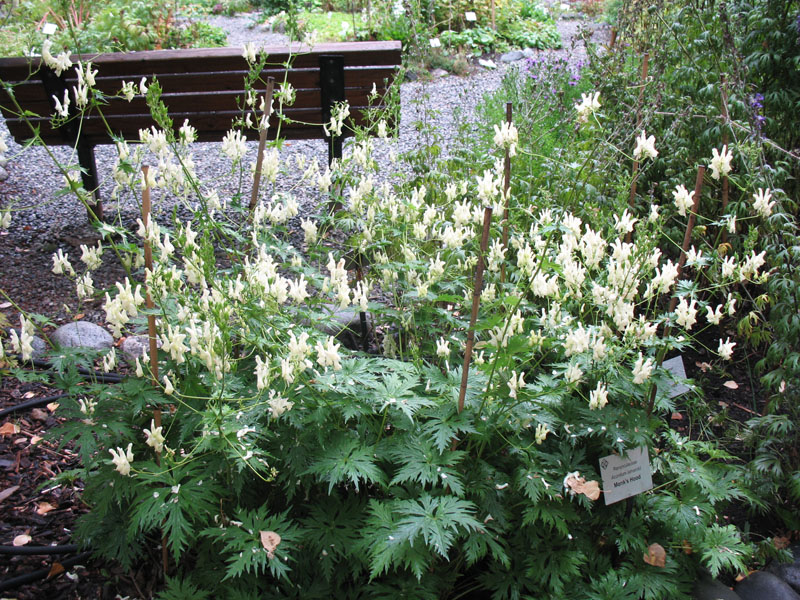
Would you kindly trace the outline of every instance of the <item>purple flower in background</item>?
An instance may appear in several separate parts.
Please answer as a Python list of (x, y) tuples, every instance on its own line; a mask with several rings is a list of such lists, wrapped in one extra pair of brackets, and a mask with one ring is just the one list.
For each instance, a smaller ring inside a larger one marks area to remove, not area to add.
[(766, 117), (760, 113), (764, 106), (764, 96), (760, 93), (756, 93), (751, 95), (748, 101), (751, 110), (751, 114), (755, 130), (758, 136), (761, 137), (763, 128), (766, 121)]

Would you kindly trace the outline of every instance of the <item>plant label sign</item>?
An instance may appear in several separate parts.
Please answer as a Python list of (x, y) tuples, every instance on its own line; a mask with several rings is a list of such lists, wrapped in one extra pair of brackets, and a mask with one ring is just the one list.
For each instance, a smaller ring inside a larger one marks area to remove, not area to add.
[(47, 22), (43, 25), (42, 30), (43, 34), (48, 36), (53, 34), (57, 31), (57, 27), (56, 24)]
[(653, 488), (652, 473), (647, 448), (643, 446), (629, 451), (627, 455), (623, 457), (613, 454), (600, 459), (600, 464), (604, 495), (606, 506), (622, 500), (639, 494)]
[[(679, 355), (663, 362), (662, 366), (666, 369), (677, 379), (682, 380), (686, 380), (686, 374), (682, 356)], [(679, 382), (676, 382), (671, 385), (668, 391), (669, 397), (673, 398), (691, 390), (689, 386)]]

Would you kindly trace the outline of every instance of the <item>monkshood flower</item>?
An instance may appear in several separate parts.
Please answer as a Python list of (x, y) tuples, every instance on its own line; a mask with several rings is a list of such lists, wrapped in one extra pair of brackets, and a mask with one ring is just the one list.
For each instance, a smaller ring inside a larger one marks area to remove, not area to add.
[(62, 73), (70, 68), (73, 64), (69, 57), (69, 53), (65, 51), (60, 53), (57, 57), (53, 57), (50, 51), (52, 44), (51, 40), (45, 40), (42, 46), (42, 57), (46, 65), (55, 71), (56, 75), (60, 77)]
[(321, 342), (318, 341), (315, 346), (318, 355), (317, 358), (317, 363), (321, 366), (326, 368), (330, 366), (336, 371), (341, 370), (341, 358), (338, 350), (341, 344), (335, 344), (333, 336), (329, 336), (324, 347)]
[(450, 354), (450, 349), (449, 342), (441, 336), (437, 342), (437, 346), (436, 350), (437, 356), (444, 358), (448, 358)]
[(720, 338), (718, 349), (718, 353), (722, 359), (730, 361), (732, 358), (733, 350), (736, 344), (735, 342), (731, 342), (729, 336), (724, 343)]
[[(80, 247), (82, 254), (80, 260), (86, 265), (88, 270), (91, 271), (98, 269), (102, 264), (102, 259), (103, 249), (102, 242), (98, 242), (98, 247), (90, 248), (86, 245), (81, 245)], [(54, 263), (55, 261), (55, 254), (54, 256)]]
[(120, 92), (127, 102), (131, 102), (137, 93), (135, 85), (133, 82), (129, 82), (123, 81), (122, 86)]
[(154, 449), (156, 453), (161, 453), (163, 451), (165, 439), (162, 432), (164, 427), (160, 426), (156, 427), (154, 420), (151, 420), (150, 429), (144, 429), (143, 431), (146, 437), (146, 444)]
[(706, 307), (707, 313), (706, 318), (710, 324), (718, 326), (723, 316), (723, 305), (719, 304), (714, 310), (710, 305)]
[(246, 140), (240, 131), (236, 130), (230, 130), (224, 137), (222, 143), (222, 150), (224, 154), (234, 161), (241, 160), (245, 155), (247, 151)]
[(686, 298), (682, 298), (676, 308), (676, 323), (687, 330), (690, 330), (696, 322), (697, 311), (696, 306), (696, 299), (693, 298), (689, 303)]
[(711, 170), (711, 176), (713, 179), (718, 180), (723, 176), (727, 176), (731, 170), (732, 153), (728, 149), (727, 145), (723, 145), (721, 153), (716, 148), (712, 149), (712, 159), (709, 166)]
[(547, 436), (550, 432), (549, 428), (544, 424), (539, 424), (537, 425), (535, 433), (535, 443), (540, 446), (545, 440)]
[(270, 413), (272, 418), (278, 418), (287, 411), (292, 409), (295, 404), (279, 394), (274, 390), (270, 390), (268, 404), (270, 408)]
[(132, 451), (132, 443), (129, 443), (125, 452), (120, 446), (115, 449), (108, 449), (112, 456), (112, 461), (117, 471), (124, 476), (129, 476), (131, 469), (131, 463), (134, 459)]
[(608, 402), (608, 392), (606, 387), (603, 383), (599, 382), (596, 389), (591, 391), (590, 394), (589, 406), (590, 410), (602, 409)]
[(759, 188), (757, 193), (753, 195), (754, 204), (753, 205), (754, 210), (761, 216), (765, 218), (769, 217), (772, 213), (772, 210), (775, 204), (775, 201), (771, 201), (771, 192), (769, 188), (765, 190)]
[(682, 185), (677, 185), (673, 193), (674, 202), (681, 216), (686, 216), (687, 210), (690, 210), (693, 206), (693, 200), (694, 192), (690, 192)]
[(600, 109), (601, 105), (599, 101), (599, 92), (592, 93), (581, 93), (581, 102), (574, 105), (575, 109), (578, 114), (578, 123), (586, 123), (591, 114)]
[(257, 52), (256, 45), (252, 42), (247, 42), (243, 48), (242, 55), (245, 59), (250, 65), (254, 64), (257, 60)]
[(634, 363), (633, 373), (633, 384), (641, 384), (648, 380), (653, 372), (654, 362), (652, 358), (645, 359), (640, 351), (637, 361)]
[(500, 125), (494, 125), (495, 134), (493, 140), (496, 146), (509, 149), (509, 156), (512, 157), (516, 155), (516, 147), (518, 143), (518, 131), (514, 124), (504, 120)]
[(658, 152), (655, 148), (655, 137), (652, 135), (646, 137), (646, 133), (644, 129), (636, 140), (636, 144), (633, 155), (636, 160), (638, 160), (643, 157), (646, 158), (654, 159), (658, 156)]
[(71, 264), (68, 259), (68, 254), (64, 253), (62, 249), (60, 249), (52, 255), (53, 264), (52, 271), (55, 274), (68, 274), (74, 276), (75, 272)]
[(70, 101), (68, 89), (64, 91), (63, 104), (54, 94), (52, 97), (54, 101), (56, 112), (58, 116), (65, 118), (69, 117), (69, 111)]

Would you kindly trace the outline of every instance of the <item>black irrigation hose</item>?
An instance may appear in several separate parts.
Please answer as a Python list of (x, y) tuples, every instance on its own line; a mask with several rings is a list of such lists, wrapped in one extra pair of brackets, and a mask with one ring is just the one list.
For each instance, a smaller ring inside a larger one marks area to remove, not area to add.
[(70, 394), (58, 394), (58, 395), (41, 398), (33, 399), (23, 403), (0, 410), (0, 418), (2, 418), (9, 414), (19, 411), (27, 410), (48, 404), (51, 402), (70, 396)]
[[(83, 367), (78, 367), (77, 370), (79, 374), (85, 377), (89, 377), (94, 380), (100, 383), (119, 383), (123, 381), (124, 377), (117, 373), (108, 373), (87, 369)], [(52, 365), (49, 361), (38, 359), (32, 359), (28, 362), (37, 368), (48, 370), (52, 369)]]
[[(47, 578), (51, 570), (50, 568), (45, 568), (8, 579), (0, 581), (0, 593), (12, 589), (13, 589), (25, 584), (34, 582), (38, 580)], [(59, 562), (65, 570), (80, 563), (91, 555), (91, 552), (84, 552), (76, 556)]]
[(0, 554), (9, 555), (36, 555), (63, 554), (78, 552), (79, 548), (78, 544), (66, 544), (64, 545), (38, 546), (0, 546)]

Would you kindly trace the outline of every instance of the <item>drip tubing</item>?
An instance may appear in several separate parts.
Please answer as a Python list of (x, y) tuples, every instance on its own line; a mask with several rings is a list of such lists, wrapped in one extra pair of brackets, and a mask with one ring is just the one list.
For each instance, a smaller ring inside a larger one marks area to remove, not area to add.
[(19, 411), (27, 410), (48, 404), (51, 402), (70, 396), (70, 394), (59, 394), (57, 395), (41, 398), (37, 398), (0, 410), (0, 418), (2, 418), (9, 414)]
[(9, 555), (36, 555), (63, 554), (77, 552), (80, 547), (76, 544), (67, 544), (63, 545), (37, 546), (0, 546), (0, 554)]
[[(8, 579), (0, 581), (0, 593), (12, 589), (13, 589), (25, 584), (34, 582), (38, 580), (47, 578), (51, 570), (50, 568), (45, 568)], [(78, 555), (59, 562), (63, 566), (65, 570), (80, 563), (91, 555), (91, 552), (84, 552)]]

